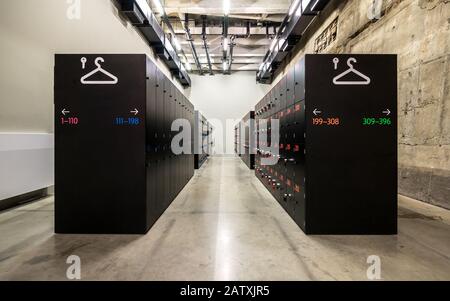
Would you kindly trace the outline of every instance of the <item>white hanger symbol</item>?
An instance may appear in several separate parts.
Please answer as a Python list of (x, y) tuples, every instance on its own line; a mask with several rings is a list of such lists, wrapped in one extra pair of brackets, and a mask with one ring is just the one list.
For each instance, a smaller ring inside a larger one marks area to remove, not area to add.
[[(110, 85), (119, 83), (118, 82), (118, 78), (101, 67), (100, 62), (104, 63), (104, 59), (101, 57), (97, 57), (95, 60), (95, 65), (98, 67), (92, 71), (81, 78), (81, 83), (87, 85), (100, 84), (98, 85), (105, 84), (110, 84)], [(90, 81), (87, 79), (98, 72), (100, 72), (106, 75), (111, 78), (111, 80), (101, 81)]]
[[(358, 61), (354, 58), (349, 58), (347, 62), (347, 66), (348, 65), (350, 69), (337, 76), (333, 79), (333, 83), (336, 85), (368, 85), (371, 83), (371, 79), (367, 76), (355, 69), (352, 63), (356, 63)], [(361, 77), (364, 81), (339, 81), (348, 74), (352, 72), (356, 74)], [(337, 61), (336, 57), (333, 61), (335, 65), (336, 67), (337, 65), (338, 59)]]

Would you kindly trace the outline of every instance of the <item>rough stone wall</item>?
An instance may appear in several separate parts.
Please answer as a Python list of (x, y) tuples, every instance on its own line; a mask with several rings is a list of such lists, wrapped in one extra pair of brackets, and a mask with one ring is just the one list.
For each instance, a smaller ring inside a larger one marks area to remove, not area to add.
[[(368, 12), (374, 0), (350, 0), (348, 1), (332, 1), (305, 34), (296, 50), (290, 65), (306, 53), (314, 53), (314, 39), (338, 16), (339, 18), (337, 40), (323, 52), (332, 53), (393, 53), (398, 55), (399, 156), (399, 193), (420, 200), (450, 209), (450, 0), (382, 0), (382, 10), (380, 19), (369, 20)], [(283, 71), (291, 67), (287, 65)]]

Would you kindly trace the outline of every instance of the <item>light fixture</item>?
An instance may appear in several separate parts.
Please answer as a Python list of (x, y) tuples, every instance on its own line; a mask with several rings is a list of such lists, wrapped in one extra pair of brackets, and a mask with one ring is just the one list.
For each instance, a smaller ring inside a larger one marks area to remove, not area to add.
[(286, 41), (286, 39), (282, 38), (279, 39), (278, 47), (281, 48), (282, 48), (284, 44)]
[(229, 15), (230, 11), (230, 0), (223, 0), (223, 7), (224, 13), (225, 15)]
[(192, 69), (191, 64), (188, 62), (187, 61), (184, 65), (186, 70), (189, 71), (193, 70)]
[(292, 15), (295, 11), (300, 1), (301, 0), (295, 0), (291, 6), (289, 12), (289, 16), (293, 16)]
[(165, 16), (165, 12), (163, 7), (160, 1), (161, 0), (152, 0), (154, 5), (155, 5), (157, 10), (159, 14), (163, 16), (164, 14)]
[(224, 38), (223, 41), (223, 50), (226, 52), (228, 50), (229, 42), (228, 38)]
[(320, 0), (316, 0), (316, 1), (311, 8), (311, 11), (315, 11), (314, 10), (317, 5), (319, 1)]
[(311, 1), (312, 0), (302, 0), (302, 4), (301, 6), (303, 10), (304, 12), (306, 8)]

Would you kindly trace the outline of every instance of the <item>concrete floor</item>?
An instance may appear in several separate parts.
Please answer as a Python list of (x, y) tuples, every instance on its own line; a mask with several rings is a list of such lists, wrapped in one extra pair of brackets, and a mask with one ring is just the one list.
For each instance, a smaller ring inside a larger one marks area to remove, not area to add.
[(366, 262), (368, 255), (378, 255), (381, 259), (381, 275), (383, 280), (450, 280), (450, 213), (445, 210), (402, 197), (399, 201), (399, 236), (306, 236), (296, 225), (239, 159), (215, 157), (210, 159), (146, 236), (103, 235), (54, 235), (53, 230), (53, 197), (0, 214), (0, 280), (66, 280), (66, 260), (69, 255), (80, 255), (82, 280), (367, 280), (366, 271), (369, 266)]

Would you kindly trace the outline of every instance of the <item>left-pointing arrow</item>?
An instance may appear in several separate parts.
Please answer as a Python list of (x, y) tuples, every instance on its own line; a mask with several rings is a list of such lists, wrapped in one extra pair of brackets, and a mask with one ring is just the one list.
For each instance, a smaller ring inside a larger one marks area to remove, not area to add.
[(65, 109), (64, 108), (61, 112), (64, 116), (69, 113), (71, 112), (69, 111), (68, 111)]
[(130, 111), (130, 113), (134, 113), (132, 114), (136, 115), (140, 112), (136, 109), (132, 110), (134, 111)]

